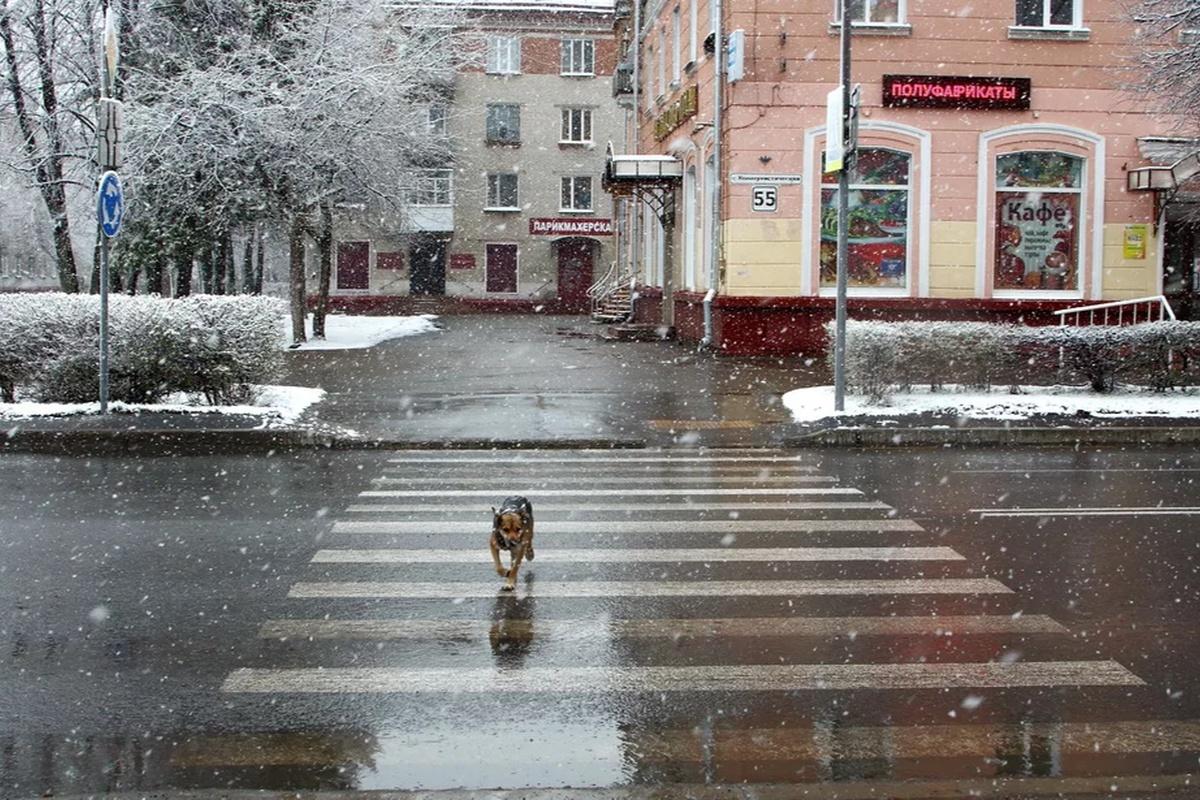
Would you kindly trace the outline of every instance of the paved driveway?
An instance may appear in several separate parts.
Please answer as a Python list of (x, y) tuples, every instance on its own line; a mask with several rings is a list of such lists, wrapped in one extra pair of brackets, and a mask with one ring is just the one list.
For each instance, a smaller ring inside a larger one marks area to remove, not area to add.
[(578, 316), (482, 315), (443, 317), (441, 332), (387, 342), (367, 350), (290, 353), (288, 382), (325, 387), (330, 396), (315, 412), (320, 421), (353, 429), (382, 440), (486, 442), (644, 441), (650, 444), (766, 444), (774, 440), (787, 416), (778, 399), (784, 391), (819, 380), (802, 359), (715, 358), (678, 343), (608, 342), (597, 337), (601, 329)]

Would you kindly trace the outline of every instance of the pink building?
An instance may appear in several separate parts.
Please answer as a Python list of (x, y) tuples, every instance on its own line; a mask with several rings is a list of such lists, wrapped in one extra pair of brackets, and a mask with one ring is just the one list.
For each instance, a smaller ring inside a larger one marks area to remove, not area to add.
[[(1052, 321), (1055, 309), (1166, 293), (1180, 316), (1194, 315), (1196, 234), (1177, 203), (1166, 202), (1175, 187), (1169, 170), (1143, 168), (1169, 165), (1190, 154), (1189, 142), (1170, 138), (1173, 122), (1148, 111), (1145, 100), (1120, 88), (1133, 51), (1133, 27), (1120, 0), (1013, 0), (968, 4), (910, 0), (853, 1), (853, 82), (862, 85), (858, 164), (851, 177), (850, 283), (851, 317)], [(633, 40), (635, 10), (639, 33), (636, 94), (637, 153), (674, 156), (682, 173), (674, 194), (674, 225), (665, 228), (645, 209), (636, 227), (637, 319), (673, 322), (681, 338), (698, 341), (708, 332), (722, 353), (808, 353), (822, 348), (821, 327), (832, 315), (836, 251), (836, 176), (822, 174), (827, 94), (840, 79), (837, 0), (645, 0), (640, 9), (621, 9), (623, 47)], [(721, 29), (730, 45), (715, 123), (714, 30)], [(712, 289), (710, 326), (704, 324), (704, 297)]]

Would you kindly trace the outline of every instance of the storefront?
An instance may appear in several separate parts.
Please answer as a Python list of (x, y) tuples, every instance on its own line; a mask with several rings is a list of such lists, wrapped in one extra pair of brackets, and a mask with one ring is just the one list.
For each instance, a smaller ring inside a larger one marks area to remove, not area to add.
[[(850, 173), (849, 280), (852, 316), (886, 319), (952, 319), (1052, 323), (1054, 310), (1101, 301), (1132, 299), (1171, 290), (1183, 301), (1184, 263), (1191, 227), (1170, 219), (1162, 227), (1154, 193), (1129, 190), (1125, 173), (1148, 164), (1138, 142), (1170, 126), (1123, 91), (1111, 67), (1129, 54), (1117, 4), (1096, 0), (1077, 24), (1034, 26), (1000, 16), (976, 17), (900, 3), (888, 21), (856, 24), (854, 80), (862, 88), (857, 160)], [(836, 271), (837, 175), (824, 173), (825, 96), (838, 80), (838, 44), (833, 15), (761, 13), (726, 0), (724, 23), (735, 23), (745, 49), (729, 58), (742, 61), (721, 94), (721, 156), (716, 176), (706, 174), (715, 101), (702, 90), (690, 124), (672, 129), (690, 74), (701, 86), (710, 79), (711, 56), (685, 75), (679, 88), (643, 104), (641, 152), (673, 154), (697, 172), (679, 198), (687, 205), (695, 188), (720, 183), (717, 291), (711, 306), (715, 344), (727, 353), (816, 353), (824, 348), (823, 324), (831, 317)], [(692, 219), (667, 236), (679, 290), (671, 301), (679, 337), (699, 341), (705, 285), (689, 286), (688, 266), (708, 225)], [(649, 23), (643, 59), (672, 44), (671, 30)], [(1178, 264), (1164, 282), (1164, 230), (1180, 232), (1167, 260)], [(640, 257), (655, 264), (658, 232), (650, 232)], [(657, 69), (651, 69), (644, 87), (657, 96)], [(647, 305), (638, 312), (647, 321), (661, 312)], [(649, 297), (662, 287), (653, 283), (643, 289)], [(701, 210), (709, 193), (698, 190)]]

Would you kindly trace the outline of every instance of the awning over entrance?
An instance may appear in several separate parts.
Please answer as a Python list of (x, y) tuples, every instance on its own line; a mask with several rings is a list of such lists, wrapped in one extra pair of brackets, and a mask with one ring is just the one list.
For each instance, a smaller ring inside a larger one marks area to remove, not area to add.
[(1130, 170), (1127, 174), (1127, 188), (1131, 191), (1146, 191), (1175, 192), (1186, 182), (1200, 174), (1200, 141), (1192, 139), (1180, 139), (1161, 137), (1145, 137), (1138, 140), (1139, 149), (1145, 159), (1159, 162), (1158, 165)]
[(614, 196), (635, 197), (650, 205), (665, 226), (673, 222), (675, 189), (683, 180), (683, 165), (680, 159), (668, 155), (614, 154), (612, 142), (608, 143), (603, 185), (605, 190)]

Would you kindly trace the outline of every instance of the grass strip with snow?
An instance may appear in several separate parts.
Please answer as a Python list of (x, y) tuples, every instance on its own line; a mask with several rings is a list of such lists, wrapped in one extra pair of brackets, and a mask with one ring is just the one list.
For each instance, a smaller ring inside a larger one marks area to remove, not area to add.
[[(436, 331), (436, 315), (425, 314), (412, 316), (365, 316), (329, 315), (325, 318), (325, 339), (311, 339), (296, 346), (291, 343), (289, 325), (283, 327), (289, 331), (284, 348), (298, 350), (335, 350), (368, 348), (385, 341)], [(312, 336), (312, 314), (306, 319), (306, 335)]]
[(994, 420), (1020, 420), (1048, 416), (1073, 416), (1081, 413), (1102, 418), (1162, 417), (1167, 418), (1200, 418), (1200, 392), (1195, 389), (1159, 392), (1139, 387), (1124, 387), (1111, 393), (1099, 394), (1085, 387), (1071, 386), (1021, 386), (1015, 395), (1006, 389), (989, 392), (949, 385), (938, 391), (917, 388), (908, 393), (894, 393), (882, 404), (871, 404), (866, 397), (847, 395), (844, 413), (834, 413), (834, 391), (832, 386), (820, 386), (797, 389), (784, 393), (783, 402), (796, 423), (810, 423), (835, 417), (890, 418), (906, 415), (931, 415)]
[[(320, 388), (274, 385), (254, 386), (255, 403), (233, 405), (206, 405), (203, 397), (184, 393), (171, 394), (160, 403), (140, 404), (113, 402), (109, 407), (111, 412), (128, 414), (159, 413), (202, 414), (240, 416), (261, 416), (266, 423), (292, 424), (311, 406), (321, 401), (326, 393)], [(59, 403), (18, 401), (14, 403), (0, 403), (0, 418), (11, 419), (99, 414), (99, 403)]]

